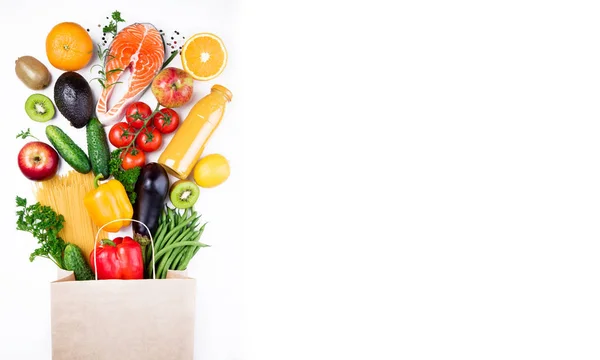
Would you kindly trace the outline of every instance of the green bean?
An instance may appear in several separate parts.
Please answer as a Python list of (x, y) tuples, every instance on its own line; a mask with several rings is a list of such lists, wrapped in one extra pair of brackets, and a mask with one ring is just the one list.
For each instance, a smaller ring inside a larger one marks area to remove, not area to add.
[(169, 227), (168, 231), (171, 231), (175, 226), (175, 218), (172, 211), (170, 210), (168, 214), (169, 222)]
[(162, 279), (164, 278), (165, 271), (165, 267), (167, 267), (171, 256), (169, 255), (171, 254), (166, 254), (161, 260), (159, 265), (157, 269), (157, 278)]
[(196, 236), (193, 240), (197, 242), (202, 245), (191, 249), (187, 256), (182, 262), (179, 267), (182, 267), (187, 268), (189, 261), (194, 257), (201, 247), (209, 247), (209, 245), (204, 244), (199, 242), (199, 241), (207, 223), (204, 223), (197, 232)]
[(193, 221), (189, 224), (189, 228), (190, 228), (194, 229), (198, 224), (199, 220), (200, 222), (201, 216), (200, 214), (199, 216), (195, 217)]
[(179, 215), (176, 209), (170, 208), (170, 214), (173, 226), (177, 226), (177, 225), (179, 221)]
[(158, 230), (154, 238), (154, 242), (155, 250), (160, 248), (163, 242), (165, 235), (167, 232), (167, 226), (165, 225), (160, 225)]
[(210, 247), (210, 245), (207, 245), (199, 242), (195, 242), (199, 245), (196, 247), (191, 249), (191, 252), (187, 255), (189, 256), (183, 260), (181, 265), (179, 266), (184, 268), (182, 269), (186, 269), (188, 267), (189, 263), (191, 260), (201, 248), (206, 247)]
[(166, 227), (164, 224), (159, 224), (159, 225), (156, 232), (153, 237), (154, 246), (156, 247), (158, 243), (158, 241), (165, 231)]
[[(189, 239), (193, 236), (193, 232), (191, 230), (187, 230), (182, 233), (183, 234), (178, 234), (177, 236), (173, 236), (169, 242), (165, 242), (162, 246), (162, 248), (168, 247), (167, 246), (171, 243), (173, 239), (177, 239), (178, 242), (183, 241)], [(169, 253), (165, 254), (164, 258), (167, 258), (171, 256), (171, 252), (167, 252)]]
[(159, 224), (164, 224), (166, 220), (166, 212), (164, 208), (161, 212), (161, 214), (159, 220)]
[(196, 241), (193, 239), (195, 239), (197, 235), (194, 231), (191, 232), (184, 236), (179, 239), (178, 240), (176, 243), (191, 241)]
[(161, 269), (164, 268), (165, 262), (168, 259), (164, 258), (156, 265), (156, 279), (161, 279)]
[(165, 268), (165, 277), (168, 270), (177, 270), (177, 266), (176, 265), (184, 255), (187, 249), (187, 247), (181, 247), (183, 248), (174, 249), (171, 255), (170, 256)]
[(184, 242), (175, 243), (168, 246), (164, 248), (156, 254), (155, 253), (155, 258), (158, 259), (162, 258), (163, 254), (164, 255), (170, 250), (181, 247), (190, 246), (199, 247), (203, 246), (206, 247), (207, 245), (194, 241), (182, 241)]
[(194, 247), (187, 247), (183, 257), (180, 260), (178, 264), (177, 270), (183, 271), (181, 270), (186, 270), (188, 262), (191, 257), (193, 253), (196, 248)]
[(200, 248), (201, 247), (205, 247), (206, 246), (198, 241), (201, 237), (203, 229), (198, 231), (194, 232), (193, 236), (191, 240), (201, 245), (200, 247), (193, 247), (189, 247), (188, 252), (187, 250), (186, 254), (181, 260), (178, 266), (178, 270), (185, 270), (187, 267), (191, 259)]
[(191, 230), (187, 230), (182, 233), (176, 236), (172, 237), (170, 241), (163, 246), (163, 248), (168, 246), (174, 243), (178, 243), (183, 241), (190, 240), (193, 235), (193, 233)]
[(185, 268), (183, 269), (180, 268), (180, 265), (183, 261), (187, 255), (188, 251), (190, 251), (191, 248), (193, 251), (193, 248), (189, 247), (184, 247), (182, 251), (180, 252), (171, 266), (172, 270), (179, 270), (177, 271), (185, 270)]
[(153, 268), (154, 269), (156, 269), (156, 260), (153, 265), (153, 263), (151, 257), (150, 258), (149, 262), (148, 260), (148, 265), (146, 269), (145, 270), (146, 274), (145, 278), (151, 279), (152, 277)]
[[(165, 230), (160, 236), (155, 244), (155, 258), (156, 256), (156, 252), (160, 251), (160, 250), (168, 245), (174, 240), (178, 238), (184, 239), (183, 238), (188, 235), (185, 231), (182, 233), (178, 231), (186, 225), (182, 224), (176, 228), (170, 231), (165, 228)], [(152, 276), (151, 275), (150, 271), (150, 266), (148, 266), (149, 270), (148, 271), (148, 277)], [(160, 274), (160, 271), (157, 270), (157, 274)]]
[(178, 234), (179, 234), (179, 230), (181, 229), (188, 223), (192, 220), (192, 218), (188, 218), (190, 219), (187, 219), (176, 227), (169, 231), (166, 237), (164, 241), (166, 245), (167, 244), (170, 242), (170, 239)]
[[(165, 259), (174, 258), (175, 255), (181, 250), (179, 249), (175, 249), (165, 254), (165, 256), (163, 256), (163, 261), (164, 263)], [(177, 237), (179, 238), (177, 239), (181, 239), (181, 241), (192, 237), (193, 235), (193, 233), (187, 234), (187, 232), (185, 232)], [(162, 274), (163, 270), (164, 269), (160, 268), (162, 269), (157, 273)], [(165, 242), (165, 246), (167, 246), (170, 244), (166, 243)]]

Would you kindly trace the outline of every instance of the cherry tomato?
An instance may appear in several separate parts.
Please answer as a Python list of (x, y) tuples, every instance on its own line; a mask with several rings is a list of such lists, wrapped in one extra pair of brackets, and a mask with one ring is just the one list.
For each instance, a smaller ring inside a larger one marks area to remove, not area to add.
[(144, 121), (148, 119), (152, 113), (152, 109), (144, 102), (135, 102), (128, 107), (126, 111), (126, 120), (133, 128), (140, 129), (144, 125)]
[(167, 134), (171, 133), (176, 130), (179, 124), (180, 120), (179, 116), (176, 111), (170, 108), (163, 108), (153, 116), (153, 123), (157, 130), (163, 134)]
[(145, 165), (146, 160), (144, 152), (138, 149), (134, 148), (130, 148), (127, 152), (121, 153), (122, 165), (121, 165), (124, 170), (127, 170), (136, 167), (141, 167)]
[(135, 129), (131, 128), (129, 124), (125, 122), (121, 122), (112, 126), (109, 133), (109, 140), (112, 145), (116, 147), (124, 147), (129, 145), (133, 141), (135, 134)]
[(147, 152), (151, 152), (155, 151), (161, 147), (162, 143), (162, 136), (160, 132), (154, 127), (143, 129), (136, 139), (136, 146), (143, 151)]

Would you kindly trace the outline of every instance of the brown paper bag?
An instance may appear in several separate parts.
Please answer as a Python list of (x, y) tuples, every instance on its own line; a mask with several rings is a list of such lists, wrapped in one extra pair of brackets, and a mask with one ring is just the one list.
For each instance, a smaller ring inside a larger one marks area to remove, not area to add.
[[(74, 273), (61, 271), (62, 276), (58, 281), (51, 283), (51, 314), (52, 356), (54, 360), (182, 360), (193, 359), (196, 285), (195, 280), (187, 277), (185, 271), (176, 271), (168, 270), (166, 279), (128, 280), (105, 280), (75, 281)], [(115, 221), (128, 220), (138, 222), (150, 232), (147, 226), (138, 220), (128, 219), (116, 219), (100, 227), (94, 241), (97, 242), (102, 229)], [(150, 235), (153, 261), (154, 257), (153, 239)]]
[(165, 280), (125, 280), (75, 281), (72, 273), (51, 284), (51, 309), (52, 359), (57, 360), (177, 360), (193, 359), (196, 284), (194, 279), (188, 278), (183, 272), (169, 271)]

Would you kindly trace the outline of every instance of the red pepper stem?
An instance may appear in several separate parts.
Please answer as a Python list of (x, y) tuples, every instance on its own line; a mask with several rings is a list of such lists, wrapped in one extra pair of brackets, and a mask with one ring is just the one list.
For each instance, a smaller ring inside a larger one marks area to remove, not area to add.
[(94, 187), (97, 188), (99, 187), (99, 180), (103, 179), (105, 177), (101, 174), (99, 174), (95, 177), (94, 182)]
[(107, 239), (103, 239), (102, 241), (101, 239), (101, 245), (110, 245), (108, 246), (116, 247), (116, 244), (111, 240)]

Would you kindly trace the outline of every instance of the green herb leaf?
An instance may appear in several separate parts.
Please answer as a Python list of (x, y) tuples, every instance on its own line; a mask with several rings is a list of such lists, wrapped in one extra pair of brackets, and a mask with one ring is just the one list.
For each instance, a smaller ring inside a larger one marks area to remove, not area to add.
[(115, 35), (117, 34), (117, 25), (114, 21), (110, 21), (109, 25), (104, 26), (103, 29), (103, 33), (111, 33)]
[(39, 140), (39, 139), (31, 134), (30, 130), (28, 127), (27, 131), (21, 131), (16, 137), (16, 138), (20, 138), (25, 139), (28, 137), (31, 137), (37, 139), (35, 140)]
[(118, 30), (117, 26), (119, 22), (125, 22), (124, 18), (123, 20), (119, 11), (114, 11), (112, 14), (112, 19), (109, 23), (108, 25), (103, 27), (103, 32), (106, 33), (112, 33), (115, 37), (118, 31)]
[(17, 207), (22, 207), (26, 206), (27, 200), (24, 198), (22, 198), (18, 196), (16, 198)]
[(64, 222), (64, 216), (57, 214), (50, 206), (42, 206), (39, 202), (33, 205), (27, 206), (27, 199), (16, 196), (17, 214), (17, 230), (29, 232), (38, 240), (39, 248), (34, 250), (29, 257), (31, 262), (37, 257), (42, 257), (47, 258), (54, 262), (58, 267), (64, 269), (63, 258), (63, 254), (66, 244), (63, 239), (57, 235), (62, 230)]
[(112, 19), (116, 22), (124, 22), (127, 21), (121, 18), (121, 13), (118, 11), (114, 11), (112, 14)]

